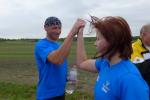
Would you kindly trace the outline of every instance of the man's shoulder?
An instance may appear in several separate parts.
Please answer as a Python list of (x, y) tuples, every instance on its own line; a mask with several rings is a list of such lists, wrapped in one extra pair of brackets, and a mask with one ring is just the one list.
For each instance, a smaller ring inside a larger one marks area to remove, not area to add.
[(47, 45), (49, 43), (44, 39), (40, 39), (40, 40), (36, 42), (35, 47), (36, 48), (42, 47)]
[(46, 42), (46, 39), (44, 38), (39, 40), (38, 40), (36, 44), (38, 44)]
[(142, 43), (140, 39), (136, 40), (136, 41), (132, 43), (132, 47), (135, 48), (141, 48), (142, 47)]
[(52, 44), (52, 42), (47, 40), (48, 39), (42, 38), (44, 39), (39, 39), (41, 40), (37, 41), (36, 45), (40, 45), (39, 46), (50, 44), (48, 45)]
[(56, 49), (62, 45), (58, 42), (56, 41), (50, 41), (46, 39), (42, 39), (40, 40), (35, 44), (35, 48), (51, 48), (49, 47)]
[[(138, 53), (138, 55), (140, 54), (141, 56), (141, 52), (145, 51), (145, 50), (140, 39), (138, 39), (138, 40), (132, 43), (132, 47), (133, 51), (132, 55), (133, 57), (133, 54)], [(136, 55), (137, 55), (137, 54), (136, 54)]]

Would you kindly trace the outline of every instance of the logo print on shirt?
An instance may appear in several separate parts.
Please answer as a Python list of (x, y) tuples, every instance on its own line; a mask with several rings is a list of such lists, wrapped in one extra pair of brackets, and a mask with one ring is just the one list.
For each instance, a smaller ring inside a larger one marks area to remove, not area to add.
[(111, 90), (110, 89), (109, 86), (110, 84), (107, 80), (104, 84), (103, 82), (103, 85), (101, 89), (103, 90), (101, 91), (104, 91), (106, 93)]
[(99, 74), (96, 80), (97, 81), (99, 81)]

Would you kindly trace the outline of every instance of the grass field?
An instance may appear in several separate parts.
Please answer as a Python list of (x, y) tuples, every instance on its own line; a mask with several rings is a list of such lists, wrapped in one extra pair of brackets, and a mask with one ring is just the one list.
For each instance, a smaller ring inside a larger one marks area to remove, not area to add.
[[(35, 100), (35, 96), (36, 84), (38, 79), (38, 75), (34, 58), (34, 48), (35, 42), (33, 41), (28, 41), (24, 40), (12, 41), (8, 40), (6, 41), (0, 41), (0, 100)], [(78, 70), (78, 79), (79, 81), (77, 87), (76, 92), (71, 95), (66, 94), (66, 100), (92, 100), (93, 98), (93, 89), (94, 83), (96, 76), (96, 74), (91, 73)], [(94, 45), (93, 47), (94, 41), (86, 41), (85, 44), (86, 50), (89, 58), (93, 57), (96, 51)], [(68, 58), (70, 66), (75, 59), (76, 51), (75, 52), (76, 47), (76, 43), (74, 41), (72, 48), (70, 56)]]

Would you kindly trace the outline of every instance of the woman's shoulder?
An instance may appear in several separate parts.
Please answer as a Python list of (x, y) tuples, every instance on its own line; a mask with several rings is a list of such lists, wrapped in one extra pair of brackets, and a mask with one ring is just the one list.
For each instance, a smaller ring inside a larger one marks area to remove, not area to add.
[(127, 75), (128, 76), (129, 75), (138, 76), (136, 77), (141, 77), (141, 75), (139, 71), (135, 65), (129, 60), (123, 60), (123, 62), (122, 60), (120, 64), (118, 64), (117, 68), (118, 76), (119, 78), (123, 77)]

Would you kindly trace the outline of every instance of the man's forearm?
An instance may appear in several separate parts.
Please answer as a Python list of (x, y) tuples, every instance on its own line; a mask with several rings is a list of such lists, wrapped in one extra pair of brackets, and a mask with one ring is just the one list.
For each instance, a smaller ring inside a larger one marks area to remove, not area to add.
[(68, 35), (66, 39), (65, 39), (63, 43), (59, 49), (54, 51), (48, 55), (48, 61), (54, 63), (55, 64), (59, 64), (63, 62), (65, 58), (67, 58), (69, 54), (71, 48), (72, 42), (74, 35), (73, 37), (72, 30)]
[(79, 19), (77, 19), (77, 20), (70, 32), (62, 45), (59, 49), (54, 51), (48, 55), (48, 61), (53, 62), (51, 63), (59, 64), (63, 62), (65, 58), (67, 58), (69, 54), (71, 47), (71, 43), (72, 45), (73, 38), (78, 32), (80, 28), (85, 26), (85, 22), (83, 20)]
[(67, 58), (70, 52), (71, 47), (73, 39), (74, 36), (70, 33), (70, 35), (69, 33), (66, 39), (65, 39), (63, 44), (62, 45), (58, 50), (58, 54), (60, 58)]

